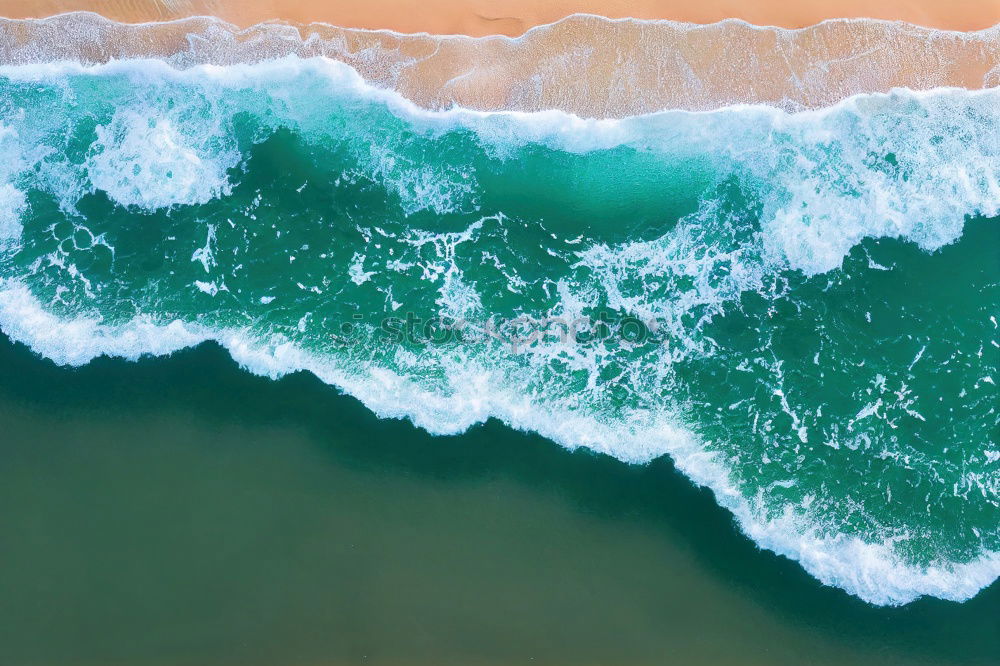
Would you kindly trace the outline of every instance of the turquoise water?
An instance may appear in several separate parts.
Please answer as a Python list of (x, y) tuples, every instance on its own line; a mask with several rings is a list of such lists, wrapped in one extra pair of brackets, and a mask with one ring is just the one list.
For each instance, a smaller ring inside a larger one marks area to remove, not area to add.
[(586, 121), (555, 112), (524, 114), (419, 111), (391, 93), (369, 89), (348, 67), (327, 61), (288, 59), (261, 64), (176, 70), (154, 61), (0, 68), (0, 329), (59, 364), (82, 365), (103, 354), (136, 359), (215, 339), (247, 370), (274, 377), (305, 368), (385, 417), (406, 417), (433, 434), (457, 434), (491, 417), (572, 448), (586, 447), (634, 464), (668, 455), (693, 482), (708, 486), (756, 544), (797, 560), (813, 577), (876, 604), (902, 604), (924, 595), (964, 601), (1000, 575), (1000, 455), (996, 391), (1000, 289), (1000, 92), (950, 90), (857, 97), (830, 109), (791, 115), (759, 106), (704, 113), (669, 112), (617, 121)]

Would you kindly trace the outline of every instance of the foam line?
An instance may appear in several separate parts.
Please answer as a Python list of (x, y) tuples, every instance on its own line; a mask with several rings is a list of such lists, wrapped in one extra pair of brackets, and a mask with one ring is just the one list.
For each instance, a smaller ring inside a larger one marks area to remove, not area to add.
[(398, 91), (425, 108), (445, 108), (456, 105), (474, 109), (535, 111), (556, 108), (586, 117), (622, 117), (671, 108), (704, 110), (744, 103), (761, 103), (788, 109), (825, 107), (853, 94), (887, 92), (896, 86), (917, 89), (954, 86), (975, 89), (1000, 84), (1000, 27), (968, 33), (922, 28), (908, 24), (867, 19), (839, 19), (796, 30), (756, 26), (735, 19), (707, 25), (575, 15), (552, 24), (536, 27), (517, 38), (415, 35), (341, 28), (323, 24), (299, 26), (271, 22), (241, 29), (209, 16), (160, 23), (120, 24), (91, 13), (71, 13), (45, 19), (0, 20), (0, 63), (25, 64), (69, 59), (92, 63), (118, 59), (159, 58), (183, 67), (207, 63), (226, 65), (297, 55), (302, 57), (323, 56), (350, 64), (370, 83)]
[[(27, 192), (52, 194), (69, 220), (79, 221), (78, 203), (87, 194), (99, 193), (142, 225), (147, 213), (185, 210), (226, 199), (244, 159), (232, 119), (252, 114), (266, 134), (281, 128), (319, 144), (329, 131), (323, 111), (345, 109), (335, 128), (341, 140), (370, 148), (353, 155), (358, 171), (398, 199), (403, 222), (421, 212), (439, 217), (472, 211), (478, 180), (453, 165), (408, 161), (395, 151), (394, 139), (427, 142), (426, 156), (450, 134), (474, 135), (476, 151), (498, 163), (526, 146), (583, 156), (624, 147), (668, 161), (699, 155), (720, 182), (737, 175), (748, 197), (758, 201), (759, 228), (747, 235), (706, 194), (697, 209), (656, 239), (592, 244), (574, 251), (572, 270), (587, 273), (612, 307), (629, 313), (654, 314), (675, 327), (681, 343), (707, 345), (686, 322), (696, 310), (703, 321), (782, 271), (811, 277), (836, 272), (852, 249), (867, 238), (899, 238), (932, 253), (962, 237), (967, 217), (1000, 215), (1000, 91), (951, 88), (853, 96), (825, 109), (790, 112), (765, 105), (741, 105), (700, 112), (676, 110), (618, 119), (586, 119), (563, 111), (521, 112), (423, 108), (400, 93), (372, 85), (350, 67), (334, 59), (287, 57), (250, 64), (179, 66), (150, 58), (93, 65), (73, 61), (0, 66), (0, 84), (24, 86), (58, 113), (28, 113), (29, 95), (0, 111), (0, 259), (15, 253), (33, 213)], [(693, 482), (709, 487), (756, 544), (797, 560), (816, 578), (877, 604), (903, 604), (925, 594), (958, 601), (968, 598), (1000, 576), (1000, 554), (988, 548), (962, 562), (938, 561), (919, 567), (902, 560), (891, 539), (875, 542), (822, 529), (803, 511), (771, 516), (758, 498), (742, 494), (723, 456), (697, 435), (674, 408), (645, 406), (612, 416), (523, 389), (525, 377), (551, 360), (539, 354), (526, 369), (432, 349), (408, 367), (435, 369), (437, 383), (371, 362), (312, 351), (300, 341), (247, 328), (201, 324), (176, 314), (166, 323), (151, 308), (117, 325), (82, 307), (61, 318), (32, 291), (30, 280), (63, 259), (48, 255), (20, 273), (0, 262), (0, 330), (57, 363), (78, 366), (104, 354), (137, 360), (214, 340), (248, 371), (273, 378), (303, 369), (360, 400), (381, 417), (405, 418), (435, 434), (457, 434), (489, 418), (540, 434), (570, 449), (584, 447), (635, 464), (668, 454)], [(437, 252), (424, 266), (442, 312), (465, 314), (481, 307), (474, 284), (455, 264), (455, 248), (503, 221), (499, 215), (480, 219), (461, 231), (409, 230), (396, 245)], [(225, 283), (206, 277), (219, 262), (219, 231), (209, 223), (189, 257), (198, 272), (192, 287), (204, 299), (225, 294)], [(375, 250), (341, 267), (355, 288), (372, 288), (383, 278), (371, 265)], [(92, 144), (78, 148), (80, 161), (59, 158), (80, 118), (95, 122)], [(659, 301), (629, 291), (636, 275), (684, 286)], [(556, 308), (571, 313), (593, 296), (557, 283)], [(584, 356), (561, 361), (599, 370), (600, 359)], [(90, 230), (72, 235), (86, 245), (100, 242)], [(372, 122), (382, 122), (373, 152)], [(799, 420), (782, 392), (784, 412)], [(308, 312), (299, 319), (299, 332), (306, 331)]]

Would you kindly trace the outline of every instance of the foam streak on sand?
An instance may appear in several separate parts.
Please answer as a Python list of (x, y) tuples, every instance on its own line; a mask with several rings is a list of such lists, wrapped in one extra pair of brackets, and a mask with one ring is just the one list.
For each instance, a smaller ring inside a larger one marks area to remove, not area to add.
[(354, 28), (389, 29), (403, 33), (460, 34), (474, 36), (502, 35), (517, 36), (529, 28), (553, 22), (575, 13), (600, 15), (612, 18), (662, 19), (707, 24), (734, 17), (755, 24), (797, 29), (833, 18), (856, 17), (902, 21), (941, 29), (970, 31), (989, 27), (1000, 21), (1000, 0), (847, 0), (701, 0), (697, 3), (686, 0), (525, 0), (421, 0), (418, 11), (414, 11), (414, 0), (367, 0), (363, 2), (316, 0), (63, 0), (5, 0), (4, 14), (13, 18), (42, 17), (79, 10), (93, 11), (122, 22), (161, 21), (209, 14), (243, 27), (275, 19), (304, 23), (319, 22)]
[(335, 27), (327, 24), (294, 25), (271, 22), (242, 29), (218, 19), (205, 17), (137, 25), (119, 24), (94, 14), (76, 13), (40, 20), (8, 20), (0, 23), (0, 63), (20, 64), (75, 60), (93, 63), (140, 57), (159, 58), (181, 68), (206, 63), (222, 65), (257, 61), (294, 54), (303, 57), (322, 56), (348, 63), (373, 85), (394, 89), (427, 109), (461, 106), (469, 109), (535, 111), (555, 108), (584, 117), (621, 117), (668, 109), (706, 110), (736, 104), (767, 104), (789, 110), (827, 106), (854, 94), (885, 92), (898, 86), (918, 90), (940, 87), (984, 88), (1000, 85), (1000, 26), (966, 34), (874, 20), (833, 20), (799, 30), (757, 27), (735, 20), (705, 26), (663, 21), (615, 20), (579, 15), (531, 30), (519, 38), (412, 35)]

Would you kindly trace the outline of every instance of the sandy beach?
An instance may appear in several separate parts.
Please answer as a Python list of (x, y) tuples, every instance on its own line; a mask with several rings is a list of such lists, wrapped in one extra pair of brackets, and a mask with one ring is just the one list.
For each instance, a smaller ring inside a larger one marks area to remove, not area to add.
[(615, 18), (664, 19), (705, 24), (733, 17), (758, 25), (803, 28), (831, 18), (866, 18), (897, 20), (940, 29), (968, 31), (990, 27), (1000, 22), (1000, 0), (865, 0), (799, 0), (790, 3), (785, 0), (702, 0), (696, 3), (667, 0), (423, 0), (415, 12), (413, 2), (406, 0), (333, 1), (264, 0), (252, 2), (232, 2), (221, 0), (14, 0), (4, 3), (3, 14), (9, 18), (42, 17), (70, 11), (93, 11), (116, 20), (127, 22), (159, 21), (201, 15), (213, 15), (244, 28), (273, 18), (296, 23), (322, 22), (350, 28), (387, 29), (405, 33), (460, 34), (472, 36), (517, 35), (534, 26), (551, 23), (577, 12)]
[(1000, 27), (966, 33), (921, 27), (903, 22), (832, 20), (801, 29), (761, 28), (738, 20), (702, 25), (662, 21), (616, 20), (580, 14), (531, 30), (519, 38), (409, 35), (316, 23), (309, 24), (265, 23), (243, 28), (210, 16), (162, 23), (122, 24), (92, 13), (74, 13), (43, 20), (10, 20), (0, 23), (0, 62), (14, 64), (68, 59), (94, 63), (123, 58), (156, 57), (181, 68), (207, 62), (221, 65), (293, 55), (304, 57), (322, 56), (348, 63), (372, 84), (396, 90), (419, 105), (436, 110), (456, 106), (482, 110), (563, 110), (585, 117), (621, 117), (668, 109), (707, 110), (729, 105), (762, 103), (790, 110), (823, 107), (855, 94), (888, 91), (898, 86), (921, 90), (946, 86), (974, 89), (995, 86), (1000, 80)]
[(997, 249), (1000, 245), (1000, 0), (1, 0), (0, 18), (0, 508), (0, 666), (653, 666), (1000, 666), (1000, 443)]
[(182, 67), (203, 63), (228, 64), (292, 55), (327, 57), (350, 64), (371, 84), (396, 90), (415, 103), (433, 110), (459, 106), (480, 110), (563, 110), (585, 117), (620, 117), (669, 109), (706, 110), (734, 104), (767, 104), (790, 110), (823, 107), (858, 93), (887, 92), (894, 88), (993, 87), (1000, 79), (1000, 0), (960, 0), (946, 5), (932, 0), (816, 1), (797, 2), (708, 0), (700, 3), (605, 0), (556, 0), (552, 2), (461, 0), (426, 0), (418, 13), (407, 0), (295, 3), (283, 0), (233, 3), (214, 0), (12, 0), (2, 10), (8, 21), (0, 22), (0, 62), (14, 64), (66, 59), (94, 62), (152, 56)]

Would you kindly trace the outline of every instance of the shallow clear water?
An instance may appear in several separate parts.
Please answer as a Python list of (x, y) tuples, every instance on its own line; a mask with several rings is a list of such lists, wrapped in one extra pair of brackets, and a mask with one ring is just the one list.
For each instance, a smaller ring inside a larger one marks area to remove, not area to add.
[(941, 91), (858, 97), (828, 110), (790, 115), (758, 106), (695, 114), (671, 112), (617, 121), (585, 121), (562, 114), (427, 113), (363, 84), (348, 67), (327, 61), (289, 59), (256, 65), (175, 70), (156, 62), (129, 62), (89, 68), (66, 65), (0, 68), (0, 329), (57, 363), (80, 365), (103, 353), (137, 359), (216, 339), (244, 368), (273, 377), (305, 368), (385, 417), (406, 417), (433, 434), (457, 434), (491, 416), (571, 448), (585, 447), (637, 464), (666, 455), (694, 482), (708, 486), (754, 542), (797, 560), (815, 578), (877, 604), (902, 604), (925, 594), (963, 601), (994, 580), (1000, 570), (1000, 452), (996, 395), (1000, 264), (1000, 142), (997, 92)]

